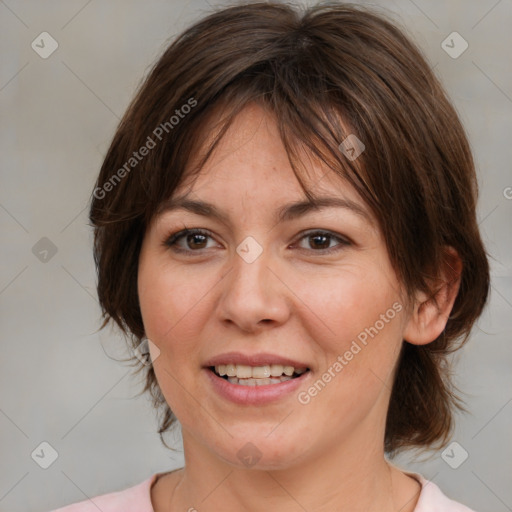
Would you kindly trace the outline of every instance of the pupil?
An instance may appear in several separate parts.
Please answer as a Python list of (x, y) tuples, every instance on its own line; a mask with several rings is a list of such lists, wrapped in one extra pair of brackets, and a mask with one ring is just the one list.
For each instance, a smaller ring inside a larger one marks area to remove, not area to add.
[[(198, 238), (201, 237), (203, 238), (203, 242), (202, 242), (204, 245), (204, 241), (205, 235), (197, 234), (191, 234), (193, 235), (189, 235), (188, 239), (189, 243), (191, 239), (193, 240)], [(194, 246), (194, 243), (192, 243), (191, 246)], [(201, 245), (201, 242), (199, 242), (199, 245)]]
[[(315, 239), (321, 239), (328, 240), (329, 237), (325, 235), (312, 235), (312, 238)], [(319, 245), (315, 243), (314, 245), (318, 245), (317, 246)], [(324, 244), (320, 244), (323, 245), (325, 245), (325, 241)], [(329, 245), (328, 243), (327, 241), (327, 245)]]

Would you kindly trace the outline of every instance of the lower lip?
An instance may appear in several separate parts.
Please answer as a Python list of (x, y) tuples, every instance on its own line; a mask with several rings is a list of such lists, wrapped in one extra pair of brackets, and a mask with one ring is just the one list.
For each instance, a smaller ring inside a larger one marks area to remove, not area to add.
[(272, 384), (256, 386), (248, 386), (230, 383), (229, 381), (216, 375), (212, 370), (206, 368), (204, 369), (214, 388), (221, 396), (229, 400), (238, 404), (249, 405), (261, 405), (277, 401), (291, 394), (295, 391), (309, 379), (311, 371), (308, 371), (295, 378), (276, 384)]

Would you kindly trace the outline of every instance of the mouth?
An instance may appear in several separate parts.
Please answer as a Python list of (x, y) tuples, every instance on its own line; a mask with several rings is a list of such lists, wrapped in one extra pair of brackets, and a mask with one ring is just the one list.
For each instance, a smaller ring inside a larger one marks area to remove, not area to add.
[(227, 381), (232, 384), (244, 386), (265, 386), (278, 384), (298, 378), (311, 371), (308, 367), (299, 368), (295, 368), (291, 366), (275, 365), (267, 365), (254, 367), (245, 365), (226, 364), (228, 365), (209, 366), (208, 369), (217, 376)]

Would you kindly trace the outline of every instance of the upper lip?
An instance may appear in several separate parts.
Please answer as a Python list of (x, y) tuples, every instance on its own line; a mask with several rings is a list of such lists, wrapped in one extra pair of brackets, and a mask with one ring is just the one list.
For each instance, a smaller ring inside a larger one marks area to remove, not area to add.
[(244, 354), (240, 352), (230, 352), (228, 353), (220, 354), (211, 358), (205, 363), (205, 367), (217, 366), (220, 365), (233, 364), (253, 366), (260, 366), (276, 364), (287, 366), (292, 366), (297, 369), (302, 368), (309, 368), (308, 364), (303, 363), (292, 359), (285, 356), (281, 356), (276, 354), (264, 353), (248, 354)]

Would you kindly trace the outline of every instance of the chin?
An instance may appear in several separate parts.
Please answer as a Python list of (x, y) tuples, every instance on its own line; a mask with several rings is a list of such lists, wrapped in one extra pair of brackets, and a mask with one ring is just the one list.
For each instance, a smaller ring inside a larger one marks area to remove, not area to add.
[(285, 470), (301, 463), (303, 458), (300, 452), (298, 453), (297, 447), (302, 445), (300, 438), (287, 435), (287, 442), (283, 444), (283, 440), (279, 438), (272, 439), (273, 434), (268, 435), (269, 430), (254, 432), (254, 435), (235, 436), (235, 439), (230, 439), (229, 446), (217, 446), (214, 450), (219, 458), (239, 470)]

